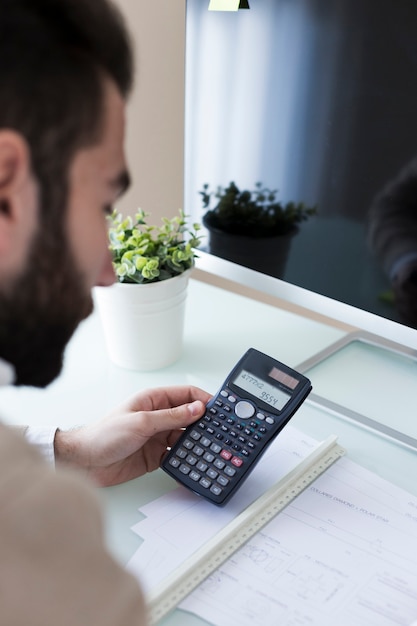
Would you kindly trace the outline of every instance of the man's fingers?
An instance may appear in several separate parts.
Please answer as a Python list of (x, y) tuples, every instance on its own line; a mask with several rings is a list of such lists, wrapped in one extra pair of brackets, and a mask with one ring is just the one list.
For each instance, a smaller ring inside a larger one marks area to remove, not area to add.
[(143, 429), (149, 437), (157, 433), (172, 430), (177, 430), (185, 427), (197, 420), (204, 412), (206, 406), (200, 399), (180, 406), (167, 409), (163, 409), (150, 412), (141, 412), (141, 418)]

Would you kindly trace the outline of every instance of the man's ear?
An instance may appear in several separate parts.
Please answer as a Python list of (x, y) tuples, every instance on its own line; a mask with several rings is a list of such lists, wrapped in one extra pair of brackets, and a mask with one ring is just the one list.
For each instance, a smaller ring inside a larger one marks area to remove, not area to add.
[(8, 254), (12, 247), (24, 242), (30, 237), (36, 217), (37, 199), (36, 184), (32, 173), (29, 147), (24, 137), (17, 132), (7, 129), (0, 129), (0, 255)]
[(7, 214), (11, 217), (14, 206), (14, 198), (16, 194), (20, 195), (23, 187), (31, 174), (29, 149), (26, 141), (23, 136), (16, 132), (11, 130), (0, 130), (0, 213)]

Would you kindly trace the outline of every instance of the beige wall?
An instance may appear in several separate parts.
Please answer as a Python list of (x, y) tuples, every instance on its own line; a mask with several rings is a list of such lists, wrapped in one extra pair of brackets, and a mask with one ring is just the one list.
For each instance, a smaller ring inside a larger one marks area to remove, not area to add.
[(174, 215), (183, 204), (184, 170), (184, 69), (185, 43), (185, 0), (114, 0), (125, 16), (135, 44), (136, 66), (136, 85), (128, 106), (126, 145), (127, 156), (133, 180), (132, 188), (118, 204), (118, 208), (125, 214), (133, 214), (138, 207), (151, 214), (151, 223), (159, 223), (161, 216)]

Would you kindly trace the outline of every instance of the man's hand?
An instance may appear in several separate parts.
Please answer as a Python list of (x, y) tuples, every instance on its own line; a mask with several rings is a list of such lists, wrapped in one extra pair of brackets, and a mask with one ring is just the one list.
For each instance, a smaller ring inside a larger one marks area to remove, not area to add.
[(57, 464), (65, 464), (86, 471), (98, 486), (110, 486), (130, 480), (158, 468), (168, 448), (172, 446), (179, 436), (182, 429), (198, 419), (204, 412), (205, 405), (212, 396), (197, 387), (185, 386), (152, 389), (138, 394), (125, 404), (100, 421), (71, 431), (58, 431), (55, 440), (55, 454)]

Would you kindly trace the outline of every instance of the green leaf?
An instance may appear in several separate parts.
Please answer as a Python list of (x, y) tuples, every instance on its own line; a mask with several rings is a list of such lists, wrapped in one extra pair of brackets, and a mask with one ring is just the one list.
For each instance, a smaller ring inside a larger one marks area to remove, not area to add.
[(115, 271), (118, 281), (128, 283), (145, 283), (165, 280), (182, 272), (192, 267), (196, 256), (195, 249), (201, 245), (201, 238), (198, 233), (201, 227), (198, 223), (194, 223), (190, 228), (187, 223), (187, 217), (182, 209), (172, 218), (163, 218), (160, 226), (151, 225), (147, 223), (148, 214), (140, 208), (133, 218), (129, 216), (125, 217), (115, 210), (109, 218), (109, 248), (112, 254)]

